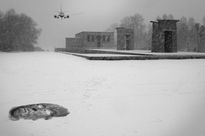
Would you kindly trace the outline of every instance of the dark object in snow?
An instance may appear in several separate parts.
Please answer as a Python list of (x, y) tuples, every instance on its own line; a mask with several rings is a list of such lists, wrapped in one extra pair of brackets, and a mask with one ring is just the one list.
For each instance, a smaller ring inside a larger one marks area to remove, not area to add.
[(37, 104), (33, 104), (20, 106), (12, 108), (9, 112), (9, 118), (14, 121), (18, 120), (22, 118), (25, 119), (36, 120), (42, 118), (44, 118), (46, 120), (51, 119), (53, 117), (60, 117), (67, 116), (69, 113), (69, 111), (65, 108), (61, 106), (55, 104), (45, 103), (41, 103)]

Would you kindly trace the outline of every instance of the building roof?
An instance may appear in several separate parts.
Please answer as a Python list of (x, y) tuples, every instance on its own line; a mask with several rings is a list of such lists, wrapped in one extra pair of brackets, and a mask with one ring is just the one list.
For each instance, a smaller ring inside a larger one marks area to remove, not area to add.
[(83, 33), (115, 33), (113, 32), (109, 32), (103, 31), (105, 32), (95, 31), (83, 31), (76, 34), (77, 35)]
[(152, 23), (156, 23), (168, 21), (177, 22), (180, 20), (170, 19), (157, 19), (157, 21), (149, 21)]

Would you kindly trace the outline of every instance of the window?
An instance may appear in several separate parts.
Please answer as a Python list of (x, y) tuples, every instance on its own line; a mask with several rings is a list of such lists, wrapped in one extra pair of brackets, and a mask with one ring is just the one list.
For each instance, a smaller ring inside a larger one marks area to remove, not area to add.
[(108, 36), (107, 37), (106, 41), (109, 42), (110, 42), (110, 35)]
[(90, 42), (90, 35), (87, 35), (87, 41)]
[(95, 37), (96, 36), (92, 35), (91, 40), (93, 43), (95, 41)]
[(104, 43), (106, 40), (106, 36), (104, 34), (102, 40)]

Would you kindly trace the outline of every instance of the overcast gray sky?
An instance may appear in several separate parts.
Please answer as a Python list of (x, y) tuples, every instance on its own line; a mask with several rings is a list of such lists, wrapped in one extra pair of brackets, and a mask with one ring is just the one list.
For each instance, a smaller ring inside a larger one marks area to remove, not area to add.
[[(205, 15), (205, 0), (0, 0), (0, 11), (6, 11), (11, 8), (15, 9), (17, 13), (25, 13), (33, 18), (37, 23), (40, 28), (42, 28), (42, 32), (40, 37), (38, 41), (39, 46), (46, 49), (51, 49), (55, 47), (65, 47), (65, 37), (73, 37), (77, 33), (83, 31), (103, 31), (107, 29), (112, 23), (119, 22), (123, 17), (131, 15), (138, 13), (142, 14), (146, 21), (155, 20), (156, 17), (165, 14), (173, 14), (175, 18), (179, 18), (183, 16), (190, 17), (194, 17), (199, 23)], [(59, 10), (61, 6), (66, 11), (72, 15), (68, 20), (58, 20), (53, 18), (53, 15)], [(75, 15), (75, 13), (83, 13), (81, 14)]]

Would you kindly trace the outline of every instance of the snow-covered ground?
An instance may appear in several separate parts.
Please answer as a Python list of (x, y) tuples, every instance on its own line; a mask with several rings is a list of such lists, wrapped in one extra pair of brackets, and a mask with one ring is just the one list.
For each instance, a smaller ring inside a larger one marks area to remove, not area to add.
[[(5, 136), (205, 136), (205, 60), (147, 60), (111, 61), (90, 61), (79, 57), (58, 53), (0, 53), (0, 107), (0, 135)], [(8, 112), (12, 107), (20, 105), (36, 103), (41, 103), (41, 102), (58, 104), (68, 108), (71, 113), (68, 116), (60, 118), (54, 118), (50, 120), (36, 120), (38, 121), (27, 120), (11, 121), (8, 117)]]

